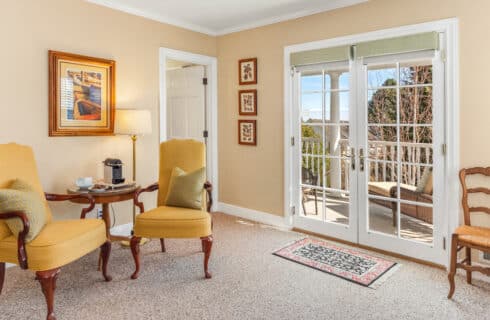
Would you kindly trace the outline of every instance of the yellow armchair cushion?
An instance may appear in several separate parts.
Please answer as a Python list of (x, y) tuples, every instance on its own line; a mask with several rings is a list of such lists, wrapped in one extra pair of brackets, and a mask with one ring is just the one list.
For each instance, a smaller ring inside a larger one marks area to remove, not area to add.
[[(0, 189), (0, 214), (17, 211), (23, 211), (29, 222), (29, 231), (25, 237), (25, 241), (28, 242), (32, 241), (39, 233), (46, 223), (46, 213), (43, 199), (39, 195), (28, 183), (17, 178), (9, 187), (8, 189)], [(17, 236), (24, 228), (22, 221), (18, 218), (12, 218), (5, 221), (13, 235)]]
[(151, 238), (198, 238), (208, 236), (212, 234), (211, 227), (211, 216), (205, 211), (185, 208), (164, 206), (160, 206), (152, 210), (147, 211), (137, 216), (135, 221), (134, 232), (135, 236)]
[[(167, 197), (170, 179), (172, 172), (175, 167), (179, 167), (186, 172), (191, 172), (206, 166), (206, 157), (205, 144), (196, 140), (188, 139), (183, 140), (174, 139), (160, 143), (159, 183), (158, 198), (157, 206), (165, 206)], [(202, 210), (206, 209), (205, 193), (203, 192)]]
[[(35, 271), (42, 271), (60, 267), (78, 259), (96, 249), (106, 242), (106, 236), (105, 225), (102, 220), (90, 219), (84, 219), (82, 220), (69, 220), (53, 221), (47, 224), (35, 239), (26, 245), (26, 250), (28, 265), (28, 269)], [(18, 264), (17, 249), (17, 241), (16, 237), (12, 235), (0, 241), (0, 261)]]
[(171, 206), (187, 208), (200, 210), (202, 207), (202, 198), (203, 188), (206, 178), (206, 169), (203, 167), (195, 171), (187, 173), (178, 167), (175, 167), (172, 172), (169, 184), (169, 188), (165, 203), (166, 206)]

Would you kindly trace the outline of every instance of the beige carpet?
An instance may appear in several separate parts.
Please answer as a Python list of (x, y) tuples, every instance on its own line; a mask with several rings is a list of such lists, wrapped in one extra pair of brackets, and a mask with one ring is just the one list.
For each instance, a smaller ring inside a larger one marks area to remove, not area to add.
[[(467, 285), (462, 277), (458, 277), (455, 296), (452, 301), (446, 299), (448, 285), (444, 271), (393, 258), (404, 265), (376, 291), (272, 255), (272, 251), (282, 247), (291, 241), (304, 236), (298, 233), (281, 231), (221, 214), (215, 214), (214, 232), (215, 242), (210, 263), (213, 279), (204, 281), (199, 241), (185, 240), (168, 240), (166, 254), (159, 252), (159, 241), (154, 240), (142, 248), (142, 271), (139, 280), (129, 280), (134, 265), (129, 251), (114, 244), (109, 267), (114, 280), (109, 283), (103, 282), (100, 274), (95, 269), (97, 262), (97, 253), (92, 254), (63, 268), (58, 280), (56, 295), (56, 313), (59, 319), (250, 319), (461, 319), (489, 319), (490, 293), (490, 284), (476, 280), (473, 286)], [(31, 272), (22, 271), (16, 267), (8, 269), (4, 291), (0, 298), (0, 319), (45, 319), (45, 303), (39, 285)]]

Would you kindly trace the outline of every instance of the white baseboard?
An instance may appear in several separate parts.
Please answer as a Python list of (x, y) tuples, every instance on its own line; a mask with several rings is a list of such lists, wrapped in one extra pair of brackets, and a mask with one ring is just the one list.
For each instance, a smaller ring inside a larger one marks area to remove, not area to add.
[(215, 206), (215, 211), (223, 212), (223, 213), (265, 224), (271, 225), (282, 229), (291, 230), (292, 226), (286, 223), (286, 218), (275, 215), (251, 209), (241, 207), (221, 202), (218, 202), (216, 208)]

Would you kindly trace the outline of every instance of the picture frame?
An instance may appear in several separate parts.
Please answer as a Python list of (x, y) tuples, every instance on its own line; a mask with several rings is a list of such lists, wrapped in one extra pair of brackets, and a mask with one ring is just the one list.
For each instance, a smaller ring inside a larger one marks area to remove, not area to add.
[(257, 92), (256, 88), (251, 90), (239, 90), (238, 98), (239, 102), (239, 115), (257, 115)]
[(49, 54), (49, 136), (98, 136), (113, 135), (114, 129), (115, 101), (115, 61), (50, 50)]
[(257, 58), (246, 58), (248, 59), (243, 59), (239, 60), (238, 64), (239, 72), (239, 85), (246, 85), (257, 84)]
[(241, 145), (247, 145), (256, 146), (257, 144), (257, 125), (256, 120), (238, 120), (238, 143)]

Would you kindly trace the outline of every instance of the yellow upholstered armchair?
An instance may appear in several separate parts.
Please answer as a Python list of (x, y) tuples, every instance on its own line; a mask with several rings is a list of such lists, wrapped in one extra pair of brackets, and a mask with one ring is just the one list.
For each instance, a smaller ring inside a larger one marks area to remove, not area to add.
[[(139, 207), (141, 213), (136, 217), (133, 236), (131, 240), (131, 249), (135, 261), (136, 269), (130, 278), (137, 279), (140, 268), (139, 244), (142, 237), (160, 239), (162, 252), (166, 252), (164, 238), (200, 238), (202, 243), (202, 249), (204, 253), (204, 266), (205, 278), (212, 278), (207, 268), (213, 242), (211, 217), (209, 213), (212, 205), (211, 191), (213, 186), (208, 182), (197, 186), (197, 196), (202, 197), (201, 208), (189, 208), (167, 205), (170, 182), (176, 167), (186, 172), (196, 172), (204, 169), (206, 160), (205, 145), (200, 142), (192, 140), (171, 140), (160, 144), (160, 158), (159, 181), (137, 192), (134, 199), (135, 205)], [(139, 201), (139, 195), (144, 192), (149, 192), (158, 190), (158, 197), (157, 208), (145, 212), (143, 203)], [(206, 202), (206, 193), (208, 197)]]
[[(54, 320), (54, 293), (56, 285), (56, 280), (61, 267), (101, 247), (102, 261), (102, 272), (106, 281), (110, 281), (111, 277), (107, 273), (107, 265), (111, 248), (111, 244), (107, 239), (103, 220), (89, 219), (84, 219), (86, 214), (93, 209), (95, 204), (93, 198), (88, 195), (59, 195), (44, 193), (38, 176), (32, 148), (11, 143), (12, 144), (0, 144), (0, 189), (5, 190), (17, 179), (22, 179), (32, 188), (33, 192), (39, 194), (39, 199), (43, 204), (46, 211), (41, 213), (46, 216), (46, 222), (38, 234), (28, 243), (25, 238), (33, 224), (23, 211), (6, 212), (0, 213), (0, 293), (3, 286), (5, 275), (5, 263), (17, 264), (23, 269), (31, 270), (36, 272), (36, 279), (40, 282), (47, 304), (47, 320)], [(90, 205), (82, 210), (81, 219), (73, 220), (53, 221), (46, 200), (55, 201), (69, 200), (81, 197), (86, 198)], [(20, 219), (22, 228), (18, 234), (13, 234), (7, 225), (6, 220)]]

